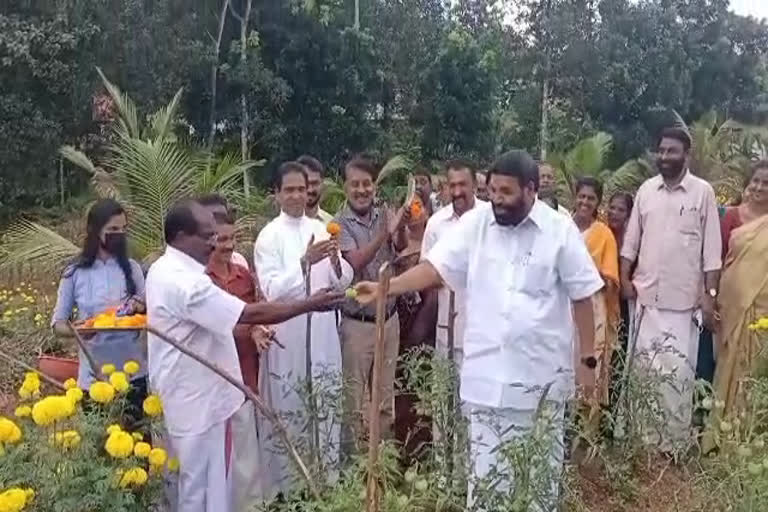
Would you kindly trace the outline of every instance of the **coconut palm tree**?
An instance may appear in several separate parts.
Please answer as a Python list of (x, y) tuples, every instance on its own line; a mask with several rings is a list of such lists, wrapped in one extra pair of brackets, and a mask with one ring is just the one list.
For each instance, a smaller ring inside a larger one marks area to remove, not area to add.
[(590, 176), (599, 179), (603, 182), (606, 196), (618, 191), (627, 191), (634, 192), (643, 181), (655, 173), (648, 157), (633, 159), (626, 162), (616, 170), (610, 170), (605, 167), (605, 160), (612, 148), (613, 142), (612, 136), (601, 131), (594, 135), (580, 141), (568, 151), (551, 153), (547, 159), (548, 163), (557, 170), (562, 190), (562, 200), (567, 205), (571, 205), (574, 199), (576, 183), (580, 177)]
[[(241, 189), (239, 181), (245, 171), (264, 162), (242, 161), (237, 156), (229, 155), (217, 160), (201, 149), (181, 143), (174, 132), (178, 119), (178, 111), (182, 90), (178, 91), (169, 104), (148, 117), (145, 123), (140, 122), (136, 105), (98, 70), (107, 91), (114, 101), (118, 116), (112, 127), (112, 141), (104, 161), (96, 163), (75, 147), (65, 146), (60, 149), (60, 156), (91, 174), (92, 187), (98, 197), (114, 197), (121, 202), (128, 212), (133, 255), (144, 260), (159, 254), (164, 245), (163, 235), (164, 217), (170, 206), (181, 199), (203, 193), (216, 192), (232, 197)], [(78, 245), (47, 228), (28, 220), (20, 220), (4, 234), (3, 253), (0, 258), (0, 267), (32, 265), (49, 269), (58, 269), (79, 251)]]

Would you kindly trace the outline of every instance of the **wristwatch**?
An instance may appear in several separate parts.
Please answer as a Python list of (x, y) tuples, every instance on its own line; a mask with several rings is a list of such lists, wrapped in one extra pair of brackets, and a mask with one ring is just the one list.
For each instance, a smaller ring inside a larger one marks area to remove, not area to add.
[(585, 366), (590, 369), (595, 369), (597, 366), (597, 359), (593, 356), (587, 356), (581, 358), (581, 363)]

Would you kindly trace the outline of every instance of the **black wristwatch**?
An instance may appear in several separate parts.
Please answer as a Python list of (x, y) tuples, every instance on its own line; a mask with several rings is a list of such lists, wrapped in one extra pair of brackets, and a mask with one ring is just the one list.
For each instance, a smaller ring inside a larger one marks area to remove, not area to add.
[(587, 356), (581, 358), (581, 363), (590, 369), (595, 369), (597, 366), (597, 359), (593, 356)]

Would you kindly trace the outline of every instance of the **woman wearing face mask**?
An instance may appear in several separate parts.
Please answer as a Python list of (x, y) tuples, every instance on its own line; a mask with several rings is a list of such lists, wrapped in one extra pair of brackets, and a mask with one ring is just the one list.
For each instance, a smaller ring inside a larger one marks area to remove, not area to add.
[(602, 200), (603, 188), (601, 183), (594, 178), (586, 177), (578, 180), (576, 187), (576, 208), (573, 214), (573, 220), (581, 232), (591, 256), (605, 284), (604, 289), (593, 296), (595, 335), (595, 357), (598, 359), (596, 397), (602, 404), (607, 404), (609, 386), (611, 378), (611, 358), (617, 344), (619, 315), (619, 264), (617, 243), (611, 229), (605, 224), (597, 219), (598, 208)]
[[(57, 300), (52, 319), (52, 324), (56, 334), (63, 337), (74, 337), (68, 322), (77, 307), (76, 320), (83, 320), (94, 316), (110, 308), (124, 308), (127, 315), (143, 312), (144, 277), (138, 262), (128, 258), (126, 235), (127, 219), (123, 207), (114, 199), (101, 199), (88, 211), (86, 236), (81, 253), (64, 271), (60, 281)], [(78, 387), (87, 390), (95, 379), (95, 372), (100, 370), (101, 365), (112, 363), (120, 371), (126, 361), (136, 361), (140, 366), (139, 372), (131, 376), (131, 390), (128, 397), (131, 404), (141, 410), (141, 404), (146, 393), (146, 360), (140, 340), (140, 333), (135, 331), (100, 332), (84, 339), (98, 367), (93, 370), (81, 350), (79, 356)]]

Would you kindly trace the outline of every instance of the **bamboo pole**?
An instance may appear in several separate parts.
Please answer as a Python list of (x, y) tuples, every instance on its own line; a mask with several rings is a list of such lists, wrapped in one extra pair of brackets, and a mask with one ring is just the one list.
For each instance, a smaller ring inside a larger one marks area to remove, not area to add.
[[(455, 430), (457, 423), (457, 394), (458, 386), (453, 382), (450, 389), (449, 408), (449, 416), (447, 424), (448, 432), (445, 449), (445, 453), (446, 473), (448, 477), (449, 484), (451, 486), (454, 466)], [(449, 303), (447, 333), (447, 340), (448, 358), (451, 368), (455, 368), (455, 319), (456, 315), (455, 306), (455, 292), (451, 290), (449, 296)]]
[(62, 390), (66, 389), (63, 383), (49, 376), (48, 375), (18, 359), (15, 357), (0, 351), (0, 356), (7, 361), (27, 370), (33, 372), (37, 374), (44, 380), (50, 384)]
[(381, 376), (385, 345), (386, 306), (392, 270), (387, 261), (379, 268), (376, 304), (376, 335), (373, 366), (371, 392), (371, 399), (369, 409), (369, 446), (367, 467), (366, 512), (378, 512), (379, 508), (380, 494), (377, 463), (381, 432), (379, 419), (381, 406)]
[(297, 450), (289, 438), (285, 428), (275, 412), (262, 401), (260, 397), (243, 384), (235, 379), (215, 364), (208, 361), (196, 353), (183, 346), (177, 341), (161, 333), (148, 324), (147, 331), (214, 372), (241, 391), (254, 405), (273, 425), (278, 435), (288, 451), (289, 455), (294, 461), (302, 476), (305, 480), (309, 490), (314, 499), (319, 499), (319, 493), (307, 467), (301, 458)]
[[(319, 464), (320, 459), (319, 450), (319, 428), (317, 418), (317, 406), (314, 391), (312, 367), (313, 367), (311, 350), (312, 348), (312, 312), (306, 313), (305, 354), (305, 366), (307, 390), (308, 395), (310, 440), (310, 455), (314, 464)], [(302, 262), (302, 267), (305, 283), (305, 291), (308, 299), (311, 294), (311, 265), (305, 258)]]

